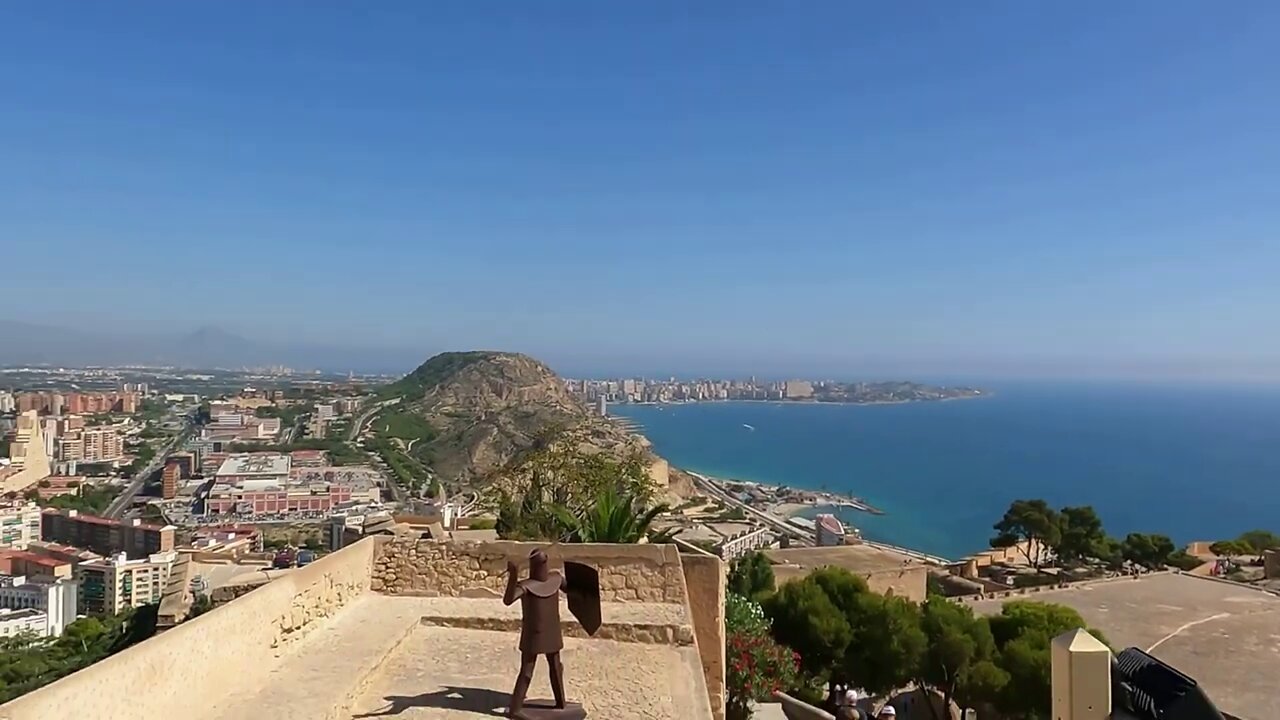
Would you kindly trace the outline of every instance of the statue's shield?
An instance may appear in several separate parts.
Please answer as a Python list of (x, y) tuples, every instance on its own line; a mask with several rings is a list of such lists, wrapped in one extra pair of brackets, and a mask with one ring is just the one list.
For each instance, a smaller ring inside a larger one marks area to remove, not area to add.
[(588, 565), (570, 561), (564, 561), (564, 568), (566, 583), (565, 589), (569, 610), (588, 633), (593, 636), (599, 629), (602, 623), (599, 575), (596, 569)]

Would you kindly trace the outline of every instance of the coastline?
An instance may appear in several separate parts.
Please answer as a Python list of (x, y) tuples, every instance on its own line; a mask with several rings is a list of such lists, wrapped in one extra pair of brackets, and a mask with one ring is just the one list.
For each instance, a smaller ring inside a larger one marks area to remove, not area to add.
[[(790, 520), (811, 508), (838, 507), (820, 500), (815, 502), (786, 502), (760, 507), (740, 501), (735, 502), (748, 511), (764, 517), (771, 524), (784, 526), (796, 533), (805, 532)], [(868, 546), (908, 556), (927, 563), (938, 565), (947, 565), (951, 563), (949, 559), (912, 548), (882, 542), (863, 539), (861, 543)], [(760, 489), (769, 488), (775, 490), (783, 486), (718, 478), (695, 472), (685, 470), (693, 477), (713, 487), (725, 497), (733, 497), (724, 486), (730, 484), (751, 486)], [(814, 493), (820, 495), (838, 495), (834, 493)]]
[(940, 398), (896, 400), (872, 400), (866, 401), (846, 400), (800, 399), (755, 399), (749, 398), (653, 401), (614, 403), (621, 406), (634, 406), (659, 407), (698, 404), (733, 404), (733, 403), (799, 406), (808, 405), (892, 406), (897, 405), (938, 403), (957, 401), (985, 399), (997, 395), (994, 391), (983, 390), (980, 394)]

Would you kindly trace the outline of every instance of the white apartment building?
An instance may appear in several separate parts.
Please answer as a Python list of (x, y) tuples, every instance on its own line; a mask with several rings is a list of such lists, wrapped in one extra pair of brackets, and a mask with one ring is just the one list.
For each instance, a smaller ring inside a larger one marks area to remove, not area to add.
[(41, 509), (34, 503), (14, 503), (0, 506), (0, 549), (25, 549), (29, 543), (41, 539)]
[(124, 552), (99, 560), (81, 563), (76, 571), (79, 582), (79, 610), (86, 614), (116, 614), (128, 607), (136, 607), (160, 601), (177, 553), (170, 551), (153, 554), (144, 559), (129, 560)]
[(65, 628), (77, 618), (77, 587), (74, 581), (67, 579), (40, 579), (0, 574), (0, 611), (35, 610), (40, 612), (45, 625), (38, 630), (41, 636), (60, 636)]

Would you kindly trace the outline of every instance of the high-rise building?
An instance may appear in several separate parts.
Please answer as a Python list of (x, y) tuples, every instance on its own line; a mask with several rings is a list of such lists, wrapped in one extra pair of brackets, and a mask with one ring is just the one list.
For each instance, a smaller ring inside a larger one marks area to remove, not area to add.
[(790, 380), (785, 383), (784, 389), (785, 397), (789, 399), (798, 399), (809, 398), (813, 396), (813, 390), (811, 382), (800, 380)]
[(71, 393), (66, 396), (65, 402), (68, 413), (78, 414), (126, 413), (131, 414), (137, 412), (139, 401), (139, 395), (135, 392), (109, 393)]
[(78, 568), (80, 611), (87, 614), (116, 614), (128, 607), (137, 607), (160, 601), (177, 553), (170, 551), (152, 554), (144, 558), (129, 560), (125, 553), (119, 553), (107, 558), (81, 563)]
[(603, 417), (607, 417), (607, 402), (606, 397), (602, 394), (597, 397), (597, 410), (599, 415)]
[(17, 405), (13, 394), (7, 391), (0, 391), (0, 413), (11, 413), (15, 411)]
[(182, 475), (182, 466), (176, 461), (171, 460), (166, 463), (162, 472), (162, 498), (167, 500), (176, 498), (178, 489)]
[(124, 454), (124, 441), (116, 427), (88, 427), (81, 429), (67, 431), (58, 440), (58, 460), (65, 462), (75, 461), (91, 463), (98, 462), (111, 462), (121, 459)]
[(80, 514), (75, 510), (63, 511), (48, 509), (43, 512), (41, 539), (47, 542), (54, 542), (88, 549), (104, 555), (125, 553), (132, 558), (142, 558), (153, 554), (171, 551), (175, 543), (175, 527), (170, 525), (163, 526), (144, 524), (140, 520), (120, 521)]
[(40, 539), (42, 511), (37, 504), (29, 502), (16, 502), (6, 505), (0, 506), (0, 549), (25, 549), (29, 543)]
[(182, 479), (194, 477), (199, 468), (198, 457), (196, 453), (189, 451), (185, 451), (171, 454), (166, 461), (179, 464)]

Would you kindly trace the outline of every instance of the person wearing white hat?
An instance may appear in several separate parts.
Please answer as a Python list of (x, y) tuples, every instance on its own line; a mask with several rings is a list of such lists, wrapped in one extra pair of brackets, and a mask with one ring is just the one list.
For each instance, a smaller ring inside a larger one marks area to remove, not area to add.
[(888, 718), (896, 718), (896, 709), (891, 705), (887, 704), (882, 707), (877, 717), (880, 720), (885, 720)]
[(836, 718), (839, 720), (858, 720), (860, 714), (856, 706), (860, 696), (859, 692), (853, 688), (847, 688), (838, 697)]

